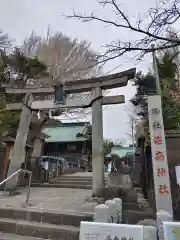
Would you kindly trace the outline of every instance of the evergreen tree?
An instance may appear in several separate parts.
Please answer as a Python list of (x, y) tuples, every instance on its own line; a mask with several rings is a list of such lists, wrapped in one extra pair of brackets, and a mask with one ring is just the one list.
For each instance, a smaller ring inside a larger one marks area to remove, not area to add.
[(24, 56), (19, 50), (17, 47), (11, 54), (6, 54), (6, 51), (1, 51), (0, 62), (0, 135), (18, 127), (20, 112), (6, 111), (6, 103), (13, 102), (12, 96), (6, 97), (4, 88), (8, 86), (14, 87), (18, 87), (22, 88), (26, 86), (26, 83), (33, 84), (36, 79), (40, 77), (48, 75), (47, 68), (45, 64), (40, 62), (37, 58), (32, 58)]
[[(161, 89), (162, 105), (164, 124), (165, 129), (179, 129), (180, 116), (179, 85), (179, 81), (178, 74), (179, 72), (177, 59), (178, 57), (178, 51), (171, 51), (167, 50), (157, 56), (157, 62), (160, 80)], [(144, 74), (139, 71), (134, 82), (136, 87), (136, 92), (135, 96), (131, 100), (131, 101), (135, 107), (139, 109), (137, 114), (142, 118), (148, 120), (147, 96), (151, 95), (156, 93), (156, 81), (155, 76), (151, 73)], [(175, 100), (174, 96), (178, 96)]]

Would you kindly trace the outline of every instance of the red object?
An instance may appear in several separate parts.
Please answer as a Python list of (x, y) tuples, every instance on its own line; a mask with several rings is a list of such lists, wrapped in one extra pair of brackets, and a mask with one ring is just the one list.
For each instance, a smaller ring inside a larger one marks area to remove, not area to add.
[(157, 146), (158, 145), (162, 144), (162, 137), (161, 136), (158, 136), (154, 137), (154, 142)]
[(166, 184), (164, 185), (159, 185), (159, 193), (162, 194), (168, 194), (169, 193), (167, 185)]
[(164, 156), (162, 152), (158, 151), (160, 152), (156, 152), (156, 160), (164, 160)]
[(164, 168), (158, 168), (157, 171), (157, 176), (161, 177), (159, 176), (165, 176), (166, 174), (166, 169)]

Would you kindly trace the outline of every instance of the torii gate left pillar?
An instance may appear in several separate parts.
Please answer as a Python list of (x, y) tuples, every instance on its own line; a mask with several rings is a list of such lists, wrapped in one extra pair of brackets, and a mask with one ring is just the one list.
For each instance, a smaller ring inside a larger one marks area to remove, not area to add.
[[(33, 96), (31, 93), (27, 93), (24, 100), (24, 105), (22, 108), (19, 125), (12, 153), (12, 158), (10, 161), (8, 172), (8, 177), (12, 175), (14, 173), (19, 169), (21, 168), (21, 164), (24, 163), (26, 153), (25, 152), (25, 148), (27, 140), (27, 137), (29, 132), (29, 128), (32, 117), (32, 111), (27, 107), (30, 107), (34, 99), (33, 100)], [(7, 181), (5, 187), (6, 190), (12, 190), (16, 187), (18, 180), (19, 175), (15, 175), (15, 176)], [(19, 163), (19, 164), (17, 167), (17, 163)]]
[[(124, 96), (102, 96), (102, 90), (103, 90), (126, 86), (129, 80), (134, 78), (135, 76), (136, 69), (134, 68), (126, 71), (115, 74), (102, 77), (82, 80), (76, 82), (70, 81), (64, 86), (64, 90), (67, 94), (69, 93), (92, 92), (92, 97), (89, 99), (67, 99), (66, 104), (64, 105), (58, 104), (56, 106), (52, 100), (34, 101), (31, 105), (31, 109), (38, 110), (46, 110), (58, 108), (83, 108), (88, 106), (92, 106), (92, 158), (93, 180), (93, 187), (92, 192), (94, 196), (101, 196), (104, 188), (104, 160), (103, 137), (103, 126), (102, 109), (102, 105), (117, 104), (124, 103)], [(6, 94), (26, 94), (31, 93), (37, 95), (42, 93), (47, 95), (48, 93), (52, 96), (54, 92), (54, 89), (48, 88), (42, 88), (36, 89), (28, 88), (26, 89), (6, 89)], [(22, 104), (20, 103), (7, 104), (7, 110), (17, 110), (22, 109)], [(15, 161), (16, 163), (17, 169), (13, 168), (13, 170), (16, 170), (20, 167), (16, 162), (17, 158), (14, 157), (11, 161), (15, 167)], [(22, 130), (19, 125), (19, 129), (17, 135), (16, 140), (17, 142), (18, 135)], [(8, 172), (8, 177), (12, 173), (11, 166)], [(25, 148), (24, 141), (22, 146), (21, 144), (21, 148)], [(19, 143), (14, 146), (20, 146)], [(16, 184), (15, 182), (11, 185), (13, 186)]]

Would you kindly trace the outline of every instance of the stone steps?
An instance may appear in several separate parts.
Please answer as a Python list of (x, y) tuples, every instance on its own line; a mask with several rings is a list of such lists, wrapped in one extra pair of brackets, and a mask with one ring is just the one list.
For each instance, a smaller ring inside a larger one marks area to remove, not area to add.
[(34, 237), (23, 236), (12, 234), (0, 232), (0, 240), (42, 240), (42, 238), (38, 238)]
[(92, 179), (90, 180), (74, 179), (68, 179), (62, 178), (64, 179), (59, 179), (51, 181), (53, 183), (65, 183), (63, 182), (70, 183), (87, 183), (92, 184)]
[(15, 219), (26, 220), (34, 222), (41, 222), (53, 224), (79, 226), (81, 221), (91, 221), (93, 218), (92, 214), (90, 214), (86, 213), (86, 214), (77, 212), (65, 211), (61, 212), (49, 211), (43, 211), (36, 209), (37, 210), (28, 209), (30, 208), (22, 209), (13, 208), (7, 207), (9, 208), (0, 208), (0, 217), (5, 218), (10, 218)]
[(62, 240), (78, 240), (79, 238), (79, 229), (80, 228), (71, 226), (63, 225), (59, 225), (43, 223), (31, 222), (23, 220), (7, 219), (0, 218), (0, 231), (18, 235), (42, 238), (46, 239), (57, 240), (61, 239)]
[(137, 202), (129, 203), (128, 202), (124, 203), (123, 204), (123, 223), (128, 224), (136, 224), (140, 221), (146, 219), (151, 219), (156, 220), (156, 214), (153, 210), (153, 209), (149, 207), (147, 200), (145, 199), (144, 198), (142, 194), (142, 189), (139, 187), (137, 187), (133, 189), (136, 191), (137, 195)]
[(33, 184), (30, 186), (34, 187), (39, 187), (54, 188), (64, 188), (79, 189), (90, 189), (88, 190), (92, 189), (92, 185), (82, 184), (75, 184), (69, 183), (71, 184), (65, 183), (67, 184), (63, 183), (65, 184), (57, 183), (31, 183)]
[(123, 223), (126, 224), (136, 224), (141, 220), (148, 219), (152, 219), (156, 220), (156, 215), (150, 210), (145, 211), (135, 210), (124, 210), (123, 213)]
[(92, 221), (93, 217), (92, 214), (87, 214), (74, 212), (73, 214), (68, 212), (60, 212), (58, 213), (45, 211), (25, 209), (1, 208), (0, 211), (0, 232), (24, 236), (27, 236), (35, 238), (39, 238), (55, 240), (78, 240), (79, 236), (79, 227), (81, 221)]
[(58, 178), (60, 179), (64, 179), (77, 180), (92, 180), (92, 175), (91, 177), (87, 176), (88, 177), (83, 176), (79, 176), (67, 175), (62, 175)]
[[(49, 183), (35, 182), (32, 183), (32, 187), (37, 187), (62, 188), (82, 189), (92, 189), (92, 177), (79, 176), (67, 175), (63, 175), (58, 178), (59, 179), (50, 180)], [(107, 182), (107, 180), (105, 180), (105, 185)]]

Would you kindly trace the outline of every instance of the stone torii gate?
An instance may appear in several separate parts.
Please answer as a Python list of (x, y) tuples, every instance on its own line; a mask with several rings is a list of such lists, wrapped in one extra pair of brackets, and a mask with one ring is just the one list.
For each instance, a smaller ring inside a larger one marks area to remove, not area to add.
[[(104, 187), (104, 162), (103, 139), (103, 128), (102, 105), (119, 104), (126, 102), (123, 95), (115, 96), (102, 96), (102, 90), (122, 87), (126, 86), (129, 80), (135, 78), (136, 69), (132, 68), (123, 72), (101, 77), (94, 78), (75, 81), (68, 81), (64, 86), (64, 91), (66, 94), (87, 92), (92, 92), (92, 96), (85, 99), (71, 99), (67, 98), (64, 104), (56, 104), (53, 100), (54, 88), (26, 88), (22, 89), (14, 88), (6, 88), (6, 95), (13, 95), (17, 97), (17, 102), (7, 104), (7, 110), (11, 111), (22, 110), (20, 120), (19, 126), (13, 150), (11, 161), (8, 172), (8, 177), (19, 168), (21, 163), (24, 162), (25, 152), (25, 146), (29, 130), (29, 126), (33, 115), (33, 111), (67, 108), (81, 108), (92, 107), (92, 159), (93, 181), (93, 187), (92, 191), (94, 196), (101, 196)], [(15, 187), (17, 183), (17, 179), (14, 178), (7, 183), (6, 187), (11, 189)], [(24, 97), (24, 103), (20, 103), (18, 99), (22, 99)]]

